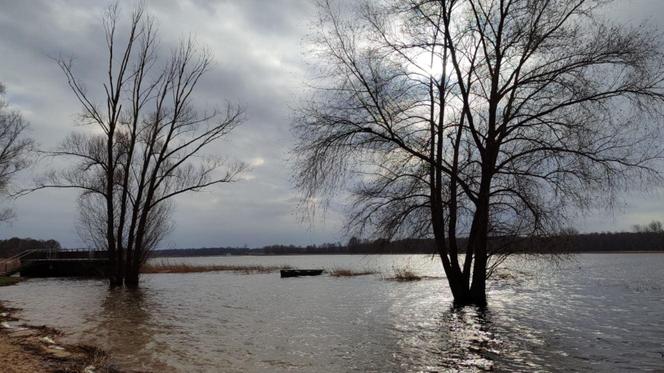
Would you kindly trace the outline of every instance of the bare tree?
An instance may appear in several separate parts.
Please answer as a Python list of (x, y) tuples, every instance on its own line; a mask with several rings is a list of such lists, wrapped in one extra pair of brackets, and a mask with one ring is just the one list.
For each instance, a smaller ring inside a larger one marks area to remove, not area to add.
[(74, 71), (70, 59), (57, 61), (82, 107), (81, 122), (93, 128), (91, 132), (71, 134), (51, 155), (74, 159), (72, 168), (52, 172), (39, 181), (37, 188), (76, 188), (81, 190), (81, 230), (89, 241), (108, 252), (111, 263), (110, 280), (112, 285), (138, 286), (140, 268), (148, 254), (170, 229), (171, 199), (183, 193), (202, 190), (212, 185), (234, 181), (246, 166), (240, 163), (227, 163), (204, 154), (206, 148), (224, 136), (242, 122), (243, 114), (239, 107), (227, 105), (223, 111), (201, 112), (196, 110), (193, 97), (196, 88), (209, 67), (211, 60), (208, 54), (198, 49), (191, 40), (181, 43), (161, 69), (154, 22), (139, 8), (131, 16), (125, 44), (118, 45), (119, 11), (117, 5), (109, 8), (103, 19), (108, 56), (106, 74), (102, 84), (105, 95), (99, 104), (86, 90)]
[[(664, 62), (659, 34), (648, 28), (613, 25), (597, 16), (597, 10), (608, 1), (580, 0), (412, 0), (356, 3), (321, 1), (316, 52), (320, 58), (321, 73), (318, 94), (305, 104), (294, 130), (300, 140), (296, 148), (296, 177), (305, 201), (317, 201), (320, 195), (329, 195), (340, 187), (349, 187), (355, 197), (349, 220), (349, 229), (372, 230), (377, 236), (433, 236), (453, 297), (458, 304), (486, 304), (486, 275), (507, 256), (505, 250), (492, 244), (492, 238), (546, 235), (564, 228), (570, 211), (612, 201), (622, 188), (659, 179), (658, 163), (662, 155), (659, 109), (664, 100)], [(468, 236), (466, 247), (459, 247), (458, 236)]]
[[(0, 193), (6, 194), (10, 194), (9, 188), (12, 180), (16, 173), (26, 168), (31, 164), (30, 159), (34, 146), (34, 142), (26, 133), (28, 129), (28, 124), (19, 112), (10, 108), (8, 104), (3, 98), (5, 91), (4, 87), (0, 82)], [(0, 222), (4, 222), (12, 218), (15, 215), (11, 209), (0, 210)]]

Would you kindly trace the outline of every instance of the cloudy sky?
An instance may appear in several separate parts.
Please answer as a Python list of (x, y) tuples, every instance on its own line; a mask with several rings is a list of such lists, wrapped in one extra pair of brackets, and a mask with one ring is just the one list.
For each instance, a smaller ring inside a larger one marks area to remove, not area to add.
[[(306, 42), (315, 13), (312, 0), (147, 0), (146, 8), (158, 21), (162, 49), (166, 51), (184, 37), (191, 36), (210, 50), (215, 58), (215, 64), (200, 88), (198, 101), (205, 106), (213, 106), (229, 100), (244, 105), (248, 119), (230, 138), (216, 145), (214, 153), (244, 161), (254, 166), (242, 182), (212, 188), (206, 192), (179, 197), (176, 202), (175, 229), (165, 243), (164, 247), (260, 246), (273, 243), (304, 244), (347, 240), (341, 229), (341, 210), (332, 209), (312, 223), (302, 221), (297, 209), (297, 194), (290, 181), (288, 154), (293, 142), (289, 131), (293, 108), (303, 94), (308, 76)], [(31, 134), (43, 149), (53, 148), (76, 127), (76, 116), (80, 109), (53, 57), (73, 57), (75, 70), (92, 91), (98, 88), (99, 78), (103, 73), (104, 43), (100, 20), (103, 9), (110, 3), (105, 0), (0, 0), (0, 80), (7, 88), (7, 99), (31, 124)], [(15, 202), (4, 201), (18, 213), (13, 223), (0, 227), (0, 238), (16, 236), (55, 239), (69, 247), (82, 246), (75, 229), (77, 216), (76, 193), (72, 191), (49, 190), (34, 193)], [(633, 224), (664, 218), (664, 197), (661, 192), (654, 191), (647, 194), (636, 192), (626, 196), (613, 212), (600, 211), (578, 219), (578, 227), (583, 231), (626, 230)], [(664, 0), (618, 0), (607, 14), (621, 22), (664, 24)], [(38, 172), (53, 165), (45, 163), (32, 172)], [(132, 1), (121, 1), (123, 8), (130, 9)], [(33, 175), (27, 174), (20, 179), (27, 183)]]

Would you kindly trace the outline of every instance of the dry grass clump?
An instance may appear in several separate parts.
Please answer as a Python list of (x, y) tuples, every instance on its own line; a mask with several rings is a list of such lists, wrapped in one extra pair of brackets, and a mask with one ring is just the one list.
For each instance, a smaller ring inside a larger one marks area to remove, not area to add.
[(503, 271), (504, 272), (499, 272), (493, 273), (493, 274), (492, 278), (496, 280), (507, 281), (512, 280), (516, 280), (517, 277), (513, 274), (509, 272)]
[(333, 277), (350, 277), (361, 276), (372, 275), (378, 273), (378, 272), (374, 270), (368, 269), (357, 271), (349, 269), (337, 268), (333, 268), (335, 269), (328, 270), (329, 275)]
[(411, 269), (407, 267), (403, 267), (399, 268), (394, 268), (394, 277), (388, 279), (395, 281), (404, 282), (418, 281), (422, 280), (422, 277), (418, 275)]
[(244, 274), (265, 273), (270, 273), (278, 271), (282, 269), (288, 269), (291, 267), (283, 266), (244, 265), (197, 265), (178, 263), (160, 262), (162, 263), (151, 264), (153, 263), (146, 264), (141, 268), (141, 273), (147, 274), (170, 273), (195, 273), (212, 272), (227, 271)]

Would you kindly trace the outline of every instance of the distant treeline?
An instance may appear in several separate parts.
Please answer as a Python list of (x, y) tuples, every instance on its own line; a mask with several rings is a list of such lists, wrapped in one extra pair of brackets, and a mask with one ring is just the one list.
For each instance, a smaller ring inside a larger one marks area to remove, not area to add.
[(541, 238), (532, 238), (527, 240), (523, 240), (512, 245), (507, 245), (506, 251), (517, 252), (531, 252), (542, 253), (569, 252), (573, 253), (612, 252), (633, 252), (644, 251), (649, 252), (664, 251), (664, 232), (618, 232), (616, 233), (594, 233), (565, 236)]
[[(569, 234), (557, 236), (527, 238), (503, 237), (492, 241), (493, 250), (516, 253), (561, 253), (604, 252), (631, 252), (642, 251), (649, 252), (664, 251), (664, 232), (639, 231), (635, 232), (615, 232), (580, 234)], [(353, 237), (346, 244), (336, 243), (303, 246), (287, 245), (272, 245), (259, 248), (238, 248), (234, 247), (200, 248), (157, 250), (152, 253), (152, 257), (214, 256), (235, 255), (298, 255), (353, 254), (432, 254), (436, 252), (433, 239), (408, 239), (389, 241), (384, 239), (372, 240), (363, 240)], [(55, 240), (41, 240), (29, 238), (13, 238), (0, 241), (0, 257), (9, 257), (31, 249), (40, 249), (61, 250), (61, 244)], [(464, 248), (465, 239), (459, 239), (459, 247)]]
[[(493, 240), (492, 245), (495, 251), (499, 251), (515, 253), (546, 253), (625, 252), (645, 251), (649, 252), (664, 251), (664, 232), (617, 232), (615, 233), (597, 233), (538, 237), (525, 239), (516, 237), (504, 237)], [(432, 239), (408, 239), (391, 241), (379, 239), (370, 241), (353, 238), (346, 245), (336, 244), (311, 245), (307, 246), (281, 245), (273, 245), (255, 249), (226, 247), (227, 248), (200, 248), (160, 250), (152, 252), (152, 257), (210, 256), (237, 255), (285, 255), (338, 254), (435, 254), (435, 246)], [(464, 247), (465, 239), (461, 239), (459, 243), (460, 247)]]
[(208, 248), (197, 248), (179, 249), (157, 250), (152, 253), (152, 257), (206, 256), (241, 255), (269, 255), (328, 254), (371, 254), (428, 253), (434, 253), (434, 247), (433, 242), (429, 240), (413, 239), (405, 239), (407, 240), (389, 241), (385, 240), (363, 241), (352, 244), (343, 245), (339, 243), (330, 243), (318, 245), (299, 246), (291, 245), (275, 245), (265, 246), (261, 248), (236, 248), (232, 247)]
[(61, 246), (59, 242), (55, 240), (41, 240), (30, 238), (20, 238), (15, 237), (5, 240), (0, 240), (0, 257), (10, 257), (25, 251), (35, 249), (41, 249), (60, 250)]

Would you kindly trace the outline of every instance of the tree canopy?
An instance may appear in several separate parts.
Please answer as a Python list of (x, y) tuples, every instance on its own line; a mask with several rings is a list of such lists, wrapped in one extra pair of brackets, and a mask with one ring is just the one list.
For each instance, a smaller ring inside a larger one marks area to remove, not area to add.
[[(611, 201), (625, 188), (662, 179), (658, 167), (663, 153), (661, 138), (661, 106), (664, 101), (664, 62), (660, 35), (646, 27), (613, 24), (597, 14), (606, 1), (578, 0), (413, 0), (374, 2), (321, 2), (316, 51), (321, 75), (312, 99), (302, 107), (295, 131), (298, 136), (296, 178), (305, 201), (316, 201), (346, 186), (354, 195), (348, 222), (349, 228), (389, 237), (434, 237), (454, 298), (463, 303), (485, 304), (485, 273), (505, 258), (489, 247), (489, 238), (499, 236), (521, 237), (551, 234), (567, 226), (569, 213)], [(458, 247), (458, 236), (468, 236), (466, 247)]]

